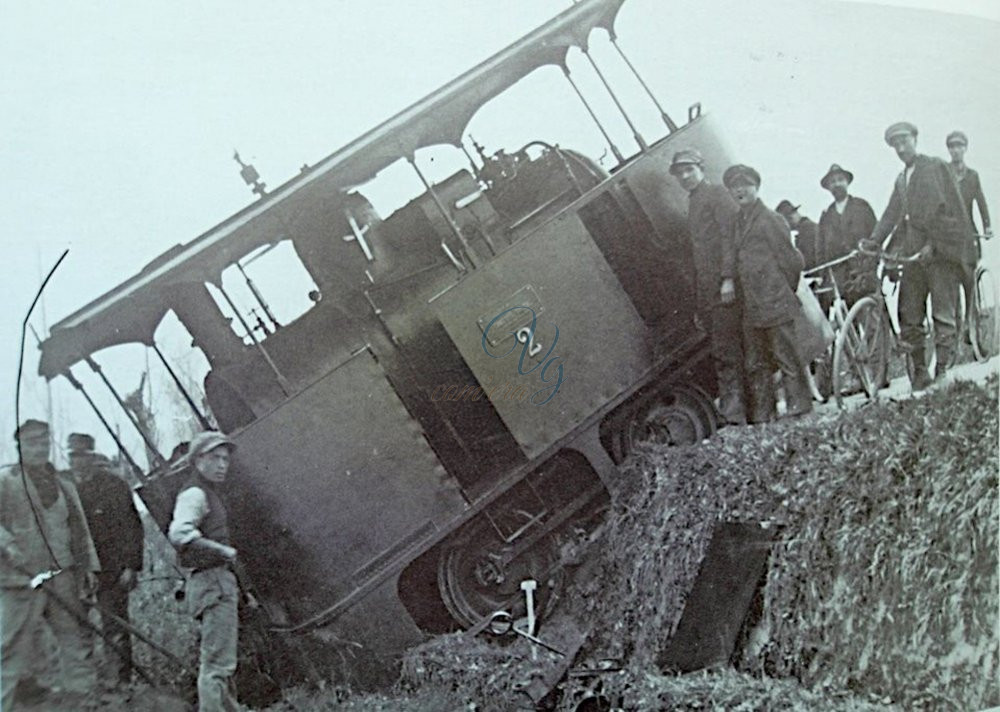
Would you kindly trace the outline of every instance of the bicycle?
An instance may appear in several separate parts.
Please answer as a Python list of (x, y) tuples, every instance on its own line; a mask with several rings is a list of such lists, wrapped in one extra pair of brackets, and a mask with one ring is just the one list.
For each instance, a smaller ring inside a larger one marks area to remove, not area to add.
[[(884, 292), (884, 283), (890, 267), (894, 270), (916, 262), (920, 256), (897, 257), (882, 253), (880, 257), (882, 262), (881, 287), (872, 294), (859, 299), (848, 312), (834, 342), (833, 365), (833, 391), (839, 407), (844, 407), (844, 397), (859, 390), (848, 385), (860, 384), (860, 390), (870, 399), (874, 398), (879, 390), (888, 385), (890, 373), (890, 356), (899, 355), (905, 359), (907, 373), (912, 383), (915, 369), (912, 347), (903, 341), (890, 315)], [(933, 331), (929, 329), (927, 339), (931, 346), (924, 349), (925, 365), (929, 370), (934, 365)], [(876, 256), (859, 250), (858, 254)], [(853, 377), (857, 379), (852, 384), (848, 379)]]
[[(997, 284), (990, 269), (981, 263), (975, 268), (974, 287), (967, 317), (969, 336), (974, 356), (977, 362), (985, 362), (1000, 352), (1000, 314)], [(991, 239), (986, 235), (977, 235), (983, 239)]]
[[(860, 254), (858, 250), (854, 250), (840, 257), (813, 267), (803, 273), (803, 277), (809, 284), (813, 292), (821, 302), (824, 295), (832, 295), (832, 300), (827, 316), (834, 331), (834, 339), (845, 323), (849, 310), (833, 268), (852, 260)], [(813, 395), (824, 402), (832, 392), (833, 352), (833, 342), (824, 357), (814, 361), (817, 373), (815, 374), (816, 390)]]

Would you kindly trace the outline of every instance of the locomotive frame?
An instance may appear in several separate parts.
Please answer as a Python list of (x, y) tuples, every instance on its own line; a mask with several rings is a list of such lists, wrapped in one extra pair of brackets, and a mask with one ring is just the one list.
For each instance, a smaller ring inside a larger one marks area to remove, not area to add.
[[(169, 311), (178, 316), (212, 366), (204, 385), (210, 413), (176, 380), (200, 425), (217, 425), (238, 443), (228, 494), (234, 533), (256, 594), (265, 603), (274, 631), (321, 641), (364, 640), (365, 651), (353, 668), (365, 679), (384, 677), (401, 651), (436, 631), (475, 625), (501, 606), (516, 605), (521, 577), (539, 579), (541, 603), (557, 598), (566, 551), (597, 522), (618, 465), (638, 442), (655, 437), (693, 443), (713, 434), (716, 425), (708, 342), (694, 321), (684, 193), (668, 175), (669, 156), (681, 147), (698, 146), (714, 179), (728, 163), (727, 150), (697, 104), (680, 127), (658, 106), (667, 133), (651, 143), (638, 134), (607, 82), (606, 87), (634, 133), (640, 152), (628, 158), (607, 138), (618, 163), (610, 172), (577, 152), (539, 141), (488, 157), (433, 185), (416, 163), (416, 149), (445, 143), (461, 148), (463, 131), (478, 108), (542, 65), (558, 65), (573, 83), (565, 58), (572, 47), (587, 52), (592, 31), (603, 28), (631, 71), (636, 71), (618, 46), (613, 23), (624, 0), (585, 0), (272, 191), (258, 187), (259, 200), (202, 235), (161, 255), (133, 277), (56, 324), (41, 349), (40, 373), (50, 379), (63, 376), (95, 404), (71, 370), (81, 362), (90, 365), (120, 399), (94, 358), (101, 349), (132, 342), (158, 349), (153, 333)], [(294, 322), (279, 325), (261, 300), (262, 315), (243, 314), (222, 290), (222, 270), (280, 242), (290, 243), (317, 286), (313, 307)], [(400, 159), (410, 162), (426, 192), (382, 220), (356, 187)], [(154, 516), (165, 525), (181, 465), (159, 453), (139, 492)], [(243, 334), (240, 339), (211, 294), (221, 292)], [(598, 120), (574, 84), (589, 116)]]

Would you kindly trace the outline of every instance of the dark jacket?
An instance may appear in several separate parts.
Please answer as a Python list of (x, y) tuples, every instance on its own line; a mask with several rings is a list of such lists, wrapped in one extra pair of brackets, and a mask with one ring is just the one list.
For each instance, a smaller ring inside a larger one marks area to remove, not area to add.
[[(178, 494), (192, 488), (200, 489), (204, 493), (207, 503), (207, 512), (198, 527), (203, 537), (228, 546), (230, 542), (227, 511), (224, 502), (213, 484), (196, 474), (192, 474)], [(182, 565), (195, 570), (199, 570), (228, 565), (229, 561), (217, 553), (186, 545), (179, 550), (179, 560)]]
[(688, 223), (692, 242), (692, 250), (696, 279), (698, 311), (705, 311), (720, 303), (720, 285), (724, 278), (735, 278), (733, 239), (733, 226), (739, 207), (726, 189), (704, 180), (689, 195)]
[(948, 165), (941, 159), (918, 154), (914, 159), (913, 170), (908, 183), (905, 182), (905, 169), (897, 176), (891, 198), (871, 237), (873, 241), (882, 244), (889, 235), (894, 235), (887, 250), (907, 256), (913, 255), (927, 245), (932, 246), (934, 259), (963, 263), (975, 262), (975, 244), (972, 238), (972, 232), (958, 186)]
[(877, 222), (873, 209), (867, 201), (849, 195), (843, 214), (837, 213), (835, 201), (822, 213), (819, 224), (818, 245), (819, 263), (831, 261), (847, 254), (857, 247), (860, 241), (869, 237), (874, 229)]
[(101, 564), (102, 572), (120, 574), (123, 569), (141, 570), (143, 566), (143, 547), (144, 535), (142, 523), (134, 504), (131, 488), (125, 481), (98, 465), (92, 465), (94, 472), (88, 476), (79, 478), (77, 489)]
[(821, 253), (819, 249), (818, 238), (818, 226), (812, 220), (802, 217), (795, 229), (796, 233), (794, 244), (804, 258), (805, 268), (809, 269), (821, 263)]
[(959, 178), (952, 164), (948, 164), (956, 178), (970, 224), (974, 226), (973, 209), (974, 203), (978, 203), (981, 220), (984, 230), (991, 226), (990, 218), (979, 176), (977, 171), (967, 167), (963, 175)]
[(802, 255), (793, 245), (787, 223), (779, 214), (769, 209), (759, 200), (747, 208), (741, 208), (735, 223), (736, 268), (742, 290), (745, 322), (751, 327), (762, 328), (775, 326), (792, 320), (801, 307), (795, 293), (804, 263)]

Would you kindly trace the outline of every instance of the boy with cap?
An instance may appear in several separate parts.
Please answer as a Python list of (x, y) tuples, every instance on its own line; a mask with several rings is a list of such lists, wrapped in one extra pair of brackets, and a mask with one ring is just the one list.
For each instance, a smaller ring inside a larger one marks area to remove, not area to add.
[(975, 260), (972, 232), (957, 184), (947, 164), (940, 159), (916, 153), (917, 128), (909, 122), (897, 122), (886, 129), (884, 139), (904, 164), (904, 169), (896, 178), (892, 195), (883, 215), (862, 247), (867, 250), (877, 250), (892, 235), (887, 250), (903, 257), (919, 255), (919, 262), (905, 265), (900, 283), (898, 313), (902, 340), (910, 347), (914, 366), (911, 385), (914, 390), (923, 390), (932, 383), (926, 366), (924, 345), (926, 334), (924, 325), (927, 297), (931, 297), (937, 356), (937, 377), (942, 376), (951, 360), (956, 336), (958, 289), (963, 282), (964, 265)]
[(201, 634), (198, 682), (199, 712), (228, 712), (240, 709), (232, 689), (232, 679), (237, 663), (239, 587), (232, 568), (237, 552), (230, 544), (226, 509), (217, 488), (225, 481), (235, 444), (221, 432), (205, 431), (192, 438), (187, 455), (191, 465), (190, 477), (178, 494), (168, 533), (169, 540), (178, 550), (181, 564), (193, 570), (187, 585), (187, 597), (192, 614), (200, 623)]
[[(837, 164), (833, 164), (820, 181), (820, 185), (832, 195), (833, 201), (820, 216), (817, 250), (820, 264), (832, 261), (849, 254), (860, 242), (871, 234), (877, 222), (873, 209), (867, 201), (849, 194), (849, 187), (853, 180), (853, 173)], [(872, 259), (859, 256), (852, 261), (838, 265), (831, 269), (849, 309), (855, 301), (877, 288), (876, 265)], [(829, 310), (833, 297), (823, 293), (821, 302), (825, 311)]]
[(133, 666), (130, 634), (111, 620), (104, 620), (104, 610), (127, 622), (129, 593), (136, 585), (136, 572), (142, 569), (144, 534), (142, 523), (134, 504), (131, 488), (124, 480), (112, 473), (107, 460), (94, 451), (94, 438), (88, 434), (74, 433), (68, 436), (68, 455), (71, 470), (101, 564), (101, 570), (97, 578), (97, 599), (102, 611), (102, 620), (105, 634), (113, 646), (117, 663), (117, 679), (126, 684), (131, 681)]
[(49, 461), (50, 437), (48, 424), (37, 420), (27, 420), (15, 432), (21, 463), (0, 468), (0, 626), (2, 633), (0, 652), (0, 685), (3, 712), (14, 709), (16, 688), (22, 680), (27, 684), (32, 673), (47, 667), (43, 652), (38, 646), (40, 631), (47, 625), (55, 636), (61, 667), (58, 678), (64, 691), (60, 702), (68, 708), (83, 709), (96, 681), (81, 623), (86, 614), (80, 601), (92, 595), (95, 575), (100, 567), (76, 488), (69, 477), (56, 471)]
[(812, 399), (806, 374), (807, 365), (803, 362), (795, 340), (794, 319), (802, 308), (795, 293), (804, 263), (803, 257), (792, 243), (788, 224), (781, 216), (765, 207), (757, 195), (761, 180), (759, 173), (747, 165), (733, 165), (724, 172), (723, 181), (740, 207), (734, 229), (735, 261), (743, 296), (746, 341), (744, 346), (750, 397), (750, 422), (758, 423), (774, 419), (775, 409), (772, 375), (775, 365), (781, 372), (786, 394), (787, 415), (795, 417), (812, 411)]
[(805, 269), (809, 269), (821, 263), (818, 241), (818, 231), (817, 224), (801, 214), (799, 205), (794, 205), (791, 201), (784, 199), (776, 206), (775, 211), (785, 219), (789, 227), (795, 234), (795, 246), (803, 256), (805, 263)]
[(698, 320), (709, 333), (715, 367), (719, 400), (718, 409), (725, 421), (731, 424), (745, 424), (743, 358), (741, 330), (742, 314), (735, 284), (735, 261), (733, 245), (733, 228), (738, 206), (724, 187), (713, 184), (704, 177), (702, 156), (698, 150), (686, 149), (674, 154), (669, 171), (689, 194), (688, 222), (695, 270), (697, 309)]

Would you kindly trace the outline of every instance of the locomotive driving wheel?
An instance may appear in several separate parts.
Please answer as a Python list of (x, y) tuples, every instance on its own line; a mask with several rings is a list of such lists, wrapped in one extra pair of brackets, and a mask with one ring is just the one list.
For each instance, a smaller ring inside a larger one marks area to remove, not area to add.
[(643, 446), (674, 446), (695, 444), (712, 435), (715, 423), (708, 419), (704, 410), (698, 403), (689, 398), (672, 393), (662, 394), (640, 408), (620, 427), (614, 441), (616, 461), (620, 462), (637, 448)]
[(441, 599), (451, 616), (464, 628), (471, 627), (498, 610), (507, 610), (516, 618), (525, 614), (525, 601), (520, 582), (533, 578), (538, 583), (533, 595), (536, 615), (540, 617), (558, 599), (563, 583), (563, 574), (558, 569), (558, 549), (556, 537), (550, 535), (523, 551), (517, 552), (517, 542), (504, 542), (488, 519), (482, 518), (471, 523), (452, 541), (446, 544), (440, 554), (438, 568), (438, 586)]

